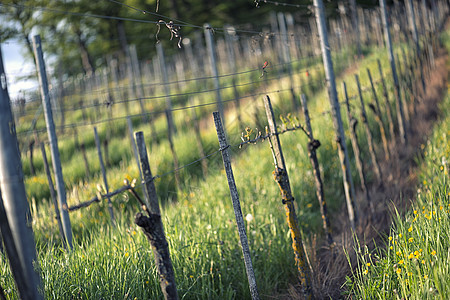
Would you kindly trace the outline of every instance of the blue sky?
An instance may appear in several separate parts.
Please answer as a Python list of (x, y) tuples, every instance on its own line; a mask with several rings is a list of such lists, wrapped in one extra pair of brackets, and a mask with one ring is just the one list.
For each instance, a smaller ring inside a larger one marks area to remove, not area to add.
[(20, 80), (18, 77), (31, 74), (35, 72), (34, 65), (30, 58), (24, 56), (25, 49), (23, 45), (16, 40), (9, 40), (6, 42), (1, 44), (3, 61), (8, 82), (8, 89), (11, 100), (16, 98), (23, 93), (37, 88), (38, 86), (37, 78), (34, 80)]

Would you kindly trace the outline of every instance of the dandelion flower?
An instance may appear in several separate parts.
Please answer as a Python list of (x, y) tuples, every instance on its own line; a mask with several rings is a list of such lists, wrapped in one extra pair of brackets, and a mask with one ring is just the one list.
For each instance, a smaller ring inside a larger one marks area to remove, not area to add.
[(436, 255), (436, 251), (434, 249), (431, 253), (431, 255), (435, 256)]
[(399, 274), (400, 274), (402, 270), (400, 269), (402, 268), (397, 268), (396, 273)]
[(247, 222), (249, 222), (253, 221), (254, 217), (253, 218), (252, 214), (248, 213), (250, 214), (247, 214), (245, 218)]
[(412, 226), (408, 228), (408, 232), (412, 232), (413, 229)]
[(368, 266), (366, 267), (370, 267), (371, 265), (371, 263), (369, 261), (366, 265)]

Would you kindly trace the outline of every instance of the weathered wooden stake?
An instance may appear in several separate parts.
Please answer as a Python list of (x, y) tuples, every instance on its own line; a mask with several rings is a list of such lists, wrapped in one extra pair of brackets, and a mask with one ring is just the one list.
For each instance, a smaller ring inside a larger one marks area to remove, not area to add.
[(234, 100), (235, 104), (235, 108), (237, 116), (238, 124), (240, 130), (244, 129), (241, 115), (240, 100), (240, 96), (238, 90), (236, 86), (236, 80), (234, 77), (232, 81), (233, 86)]
[[(130, 143), (133, 150), (134, 155), (138, 168), (140, 177), (139, 179), (140, 181), (138, 182), (141, 182), (143, 177), (142, 172), (141, 166), (139, 162), (138, 150), (137, 149), (134, 137), (133, 136), (133, 127), (132, 122), (130, 117), (128, 115), (127, 119), (127, 123), (128, 131), (130, 139)], [(145, 203), (148, 205), (149, 205), (149, 203)]]
[(174, 271), (170, 256), (169, 246), (165, 236), (163, 224), (161, 218), (161, 214), (153, 178), (150, 167), (143, 132), (136, 132), (135, 136), (139, 154), (140, 162), (143, 174), (143, 179), (145, 195), (150, 206), (143, 208), (147, 211), (148, 217), (144, 216), (142, 213), (138, 213), (135, 218), (135, 222), (142, 230), (150, 242), (154, 256), (156, 267), (158, 271), (160, 284), (162, 292), (166, 300), (173, 299), (178, 299)]
[[(94, 127), (94, 132), (96, 145), (100, 164), (106, 193), (104, 194), (109, 194), (109, 188), (107, 179), (105, 166), (103, 160), (101, 148), (101, 144), (99, 138), (96, 127)], [(115, 221), (112, 203), (110, 197), (107, 197), (108, 204), (108, 208), (112, 224), (115, 225)]]
[(224, 115), (224, 111), (220, 89), (220, 84), (219, 80), (217, 67), (216, 62), (216, 56), (215, 45), (213, 39), (211, 28), (210, 24), (204, 24), (204, 30), (206, 42), (208, 50), (209, 57), (211, 68), (212, 75), (214, 78), (214, 87), (216, 91), (216, 97), (217, 107), (222, 119), (225, 121)]
[(80, 145), (80, 149), (82, 153), (83, 161), (84, 161), (86, 177), (87, 179), (90, 178), (90, 169), (88, 161), (87, 156), (85, 145), (86, 144), (82, 143)]
[(385, 154), (385, 160), (389, 160), (390, 156), (390, 153), (387, 139), (383, 121), (380, 107), (378, 99), (370, 71), (367, 67), (367, 71), (371, 87), (373, 98), (375, 102), (376, 106), (373, 106), (373, 104), (369, 104), (369, 107), (373, 110), (376, 122), (378, 123), (382, 141)]
[(307, 99), (304, 93), (301, 97), (303, 113), (305, 118), (306, 129), (308, 133), (308, 155), (310, 159), (313, 169), (313, 173), (315, 178), (316, 192), (320, 207), (324, 230), (327, 237), (328, 244), (331, 245), (333, 244), (333, 240), (331, 232), (331, 228), (329, 219), (328, 214), (327, 205), (325, 200), (323, 184), (321, 176), (320, 168), (316, 153), (317, 148), (320, 146), (320, 142), (314, 138), (308, 109), (307, 104)]
[[(404, 97), (402, 97), (401, 106), (402, 104), (405, 118), (405, 129), (408, 133), (408, 129), (410, 125), (410, 116), (407, 97), (406, 98), (408, 89), (411, 97), (414, 97), (415, 91), (414, 93), (414, 88), (415, 88), (412, 84), (412, 80), (410, 81), (411, 85), (409, 87), (408, 84), (408, 80), (405, 79), (404, 81), (400, 81), (399, 84), (402, 89), (403, 86), (404, 92)], [(398, 67), (399, 74), (400, 76), (400, 80), (402, 77), (402, 70), (399, 56), (397, 55)], [(405, 72), (405, 77), (406, 75), (406, 70)]]
[(223, 127), (219, 112), (213, 112), (213, 115), (219, 143), (225, 169), (234, 211), (244, 259), (250, 290), (251, 296), (253, 300), (259, 299), (255, 276), (252, 264), (247, 236), (243, 217), (241, 209), (239, 197), (236, 186), (231, 164), (231, 158), (228, 149), (229, 147)]
[(314, 6), (316, 10), (316, 21), (319, 29), (321, 48), (325, 71), (325, 74), (329, 99), (332, 109), (332, 116), (338, 150), (342, 172), (348, 212), (350, 224), (353, 230), (354, 228), (355, 230), (358, 219), (356, 205), (354, 199), (354, 190), (353, 181), (351, 175), (351, 170), (348, 153), (346, 145), (346, 140), (341, 116), (340, 107), (337, 94), (334, 71), (331, 56), (331, 51), (329, 46), (326, 26), (324, 13), (323, 2), (322, 0), (314, 0)]
[(383, 95), (386, 102), (387, 115), (388, 119), (389, 126), (389, 130), (391, 141), (395, 141), (395, 126), (394, 119), (391, 106), (390, 104), (389, 97), (382, 69), (381, 63), (379, 59), (377, 59), (378, 68), (382, 85), (383, 89)]
[(11, 108), (11, 103), (7, 87), (7, 80), (4, 68), (1, 47), (0, 48), (0, 214), (0, 227), (2, 240), (4, 241), (10, 264), (13, 275), (19, 290), (19, 294), (22, 299), (43, 299), (43, 295), (40, 292), (40, 278), (38, 273), (39, 265), (37, 258), (36, 250), (32, 226), (31, 214), (26, 195), (24, 181), (24, 177), (16, 133), (16, 130)]
[(29, 143), (29, 150), (30, 168), (30, 172), (32, 176), (35, 176), (36, 174), (33, 159), (33, 153), (35, 141), (33, 140), (32, 139)]
[(355, 158), (355, 160), (360, 179), (361, 188), (365, 196), (367, 203), (368, 203), (372, 213), (374, 213), (374, 210), (367, 184), (364, 169), (364, 164), (362, 159), (361, 152), (358, 142), (358, 139), (356, 127), (358, 122), (356, 118), (352, 115), (348, 96), (347, 91), (346, 84), (344, 81), (342, 85), (343, 85), (344, 97), (346, 102), (347, 114), (350, 132), (351, 141)]
[(282, 197), (282, 202), (284, 205), (287, 221), (289, 227), (292, 240), (293, 241), (292, 246), (303, 292), (306, 299), (310, 299), (314, 298), (311, 283), (311, 278), (308, 265), (307, 263), (297, 217), (295, 210), (294, 199), (292, 193), (286, 166), (278, 134), (275, 118), (270, 100), (267, 94), (264, 98), (264, 103), (269, 126), (271, 151), (275, 159), (275, 171), (273, 172), (275, 181), (278, 183)]
[[(203, 146), (200, 132), (200, 128), (197, 115), (195, 108), (192, 108), (192, 118), (194, 130), (196, 138), (196, 141), (199, 152), (200, 157), (205, 157), (205, 154)], [(208, 173), (208, 164), (206, 159), (203, 159), (202, 161), (201, 159), (202, 173), (205, 179)], [(193, 103), (191, 103), (192, 107)]]
[(355, 73), (355, 78), (358, 90), (359, 97), (361, 106), (361, 118), (364, 125), (365, 130), (367, 138), (369, 150), (371, 157), (372, 162), (372, 166), (378, 182), (381, 184), (382, 182), (382, 173), (376, 156), (373, 138), (368, 122), (365, 107), (364, 100), (363, 100), (361, 88), (359, 80), (359, 76)]
[(33, 42), (34, 52), (37, 64), (41, 94), (43, 104), (46, 123), (50, 146), (52, 161), (55, 177), (58, 198), (59, 208), (64, 230), (64, 235), (68, 244), (68, 249), (72, 249), (72, 234), (70, 218), (68, 212), (63, 208), (67, 207), (66, 198), (66, 193), (61, 164), (58, 146), (58, 142), (56, 134), (49, 94), (47, 78), (41, 43), (40, 35), (33, 36)]
[[(11, 272), (13, 276), (20, 298), (25, 300), (32, 299), (43, 299), (38, 296), (33, 294), (37, 292), (37, 287), (31, 286), (27, 276), (25, 272), (22, 268), (20, 257), (15, 244), (13, 234), (9, 225), (8, 219), (5, 208), (3, 202), (1, 191), (0, 192), (0, 243), (3, 242), (5, 251), (9, 262)], [(6, 299), (6, 297), (1, 299)]]
[[(174, 165), (174, 169), (177, 170), (179, 169), (178, 157), (177, 156), (174, 146), (172, 134), (174, 129), (170, 126), (172, 125), (169, 121), (168, 124), (168, 138), (169, 144), (173, 159)], [(181, 183), (180, 176), (178, 171), (175, 171), (174, 175), (175, 177), (175, 183), (178, 190), (179, 191), (181, 191)], [(169, 115), (170, 113), (167, 109), (166, 112), (167, 120), (169, 120)]]
[(399, 130), (400, 139), (402, 144), (407, 144), (407, 139), (406, 128), (403, 109), (402, 104), (402, 100), (397, 73), (393, 51), (392, 43), (390, 34), (389, 27), (388, 17), (386, 9), (386, 0), (379, 0), (385, 37), (385, 41), (387, 46), (392, 74), (394, 82), (395, 98), (396, 102), (397, 114), (397, 119)]
[(41, 149), (41, 153), (43, 158), (44, 168), (47, 178), (48, 181), (51, 198), (54, 206), (55, 214), (55, 218), (57, 221), (59, 229), (61, 240), (64, 247), (65, 249), (67, 246), (65, 242), (64, 232), (60, 216), (60, 212), (58, 206), (56, 191), (55, 192), (53, 181), (51, 175), (51, 173), (48, 162), (44, 143), (40, 144)]
[[(403, 59), (404, 57), (405, 71), (405, 75), (407, 79), (408, 88), (411, 94), (413, 110), (414, 117), (417, 113), (418, 94), (418, 89), (415, 83), (414, 67), (412, 63), (411, 64), (407, 62), (407, 56), (406, 56), (404, 48), (403, 47), (401, 48)], [(408, 121), (410, 119), (409, 115), (408, 106), (404, 109), (406, 110), (405, 114), (408, 113), (408, 118), (407, 116)]]
[(162, 76), (164, 89), (166, 96), (165, 100), (166, 104), (166, 110), (168, 110), (169, 114), (167, 116), (167, 121), (171, 124), (171, 128), (173, 128), (175, 134), (177, 130), (173, 119), (172, 110), (172, 104), (170, 94), (170, 89), (169, 82), (165, 60), (164, 51), (161, 43), (157, 43), (156, 45), (158, 58), (159, 60), (159, 72), (160, 72)]

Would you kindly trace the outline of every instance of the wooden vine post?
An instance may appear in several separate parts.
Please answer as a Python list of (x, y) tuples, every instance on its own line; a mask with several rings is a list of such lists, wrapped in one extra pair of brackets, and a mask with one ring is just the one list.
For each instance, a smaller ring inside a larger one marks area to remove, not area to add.
[[(174, 166), (175, 171), (179, 168), (178, 158), (175, 149), (172, 133), (174, 132), (174, 128), (171, 127), (172, 123), (168, 121), (168, 135), (169, 146), (172, 154)], [(181, 191), (181, 181), (180, 177), (179, 172), (175, 172), (174, 177), (175, 175), (175, 183), (178, 190), (179, 191)], [(166, 111), (167, 121), (170, 117), (170, 113), (167, 109)]]
[(368, 143), (369, 151), (371, 157), (373, 170), (379, 183), (382, 183), (382, 174), (380, 166), (379, 166), (375, 151), (375, 147), (374, 145), (373, 138), (369, 125), (367, 118), (367, 115), (363, 98), (360, 84), (359, 77), (356, 73), (355, 75), (355, 79), (357, 86), (361, 107), (361, 119), (364, 125)]
[(373, 98), (375, 102), (376, 106), (369, 104), (369, 107), (374, 111), (375, 119), (379, 126), (381, 137), (382, 140), (385, 157), (386, 160), (389, 160), (390, 156), (390, 152), (389, 150), (387, 138), (382, 117), (381, 109), (379, 103), (378, 96), (377, 96), (373, 81), (370, 70), (367, 67), (367, 71), (371, 87)]
[(85, 172), (86, 178), (90, 178), (90, 169), (87, 156), (85, 144), (83, 143), (80, 144), (80, 148), (82, 155), (83, 159), (85, 168)]
[[(205, 154), (202, 142), (200, 128), (198, 118), (195, 107), (193, 107), (192, 110), (192, 114), (191, 116), (194, 129), (197, 146), (199, 153), (200, 157), (205, 157)], [(208, 173), (208, 164), (206, 159), (202, 159), (201, 161), (202, 173), (205, 179)], [(192, 104), (191, 102), (191, 106), (194, 106), (193, 102)]]
[(149, 163), (143, 132), (135, 132), (136, 143), (138, 148), (140, 162), (143, 175), (143, 179), (145, 195), (149, 204), (148, 208), (144, 203), (143, 208), (146, 211), (148, 216), (146, 216), (141, 213), (136, 214), (135, 219), (135, 224), (139, 226), (145, 234), (151, 245), (154, 256), (156, 268), (158, 270), (160, 286), (165, 299), (178, 299), (174, 271), (170, 256), (169, 246), (165, 236), (163, 224), (161, 218), (161, 214), (155, 186)]
[(320, 34), (321, 48), (325, 71), (327, 86), (329, 100), (332, 108), (332, 116), (336, 139), (338, 146), (338, 151), (343, 178), (348, 214), (351, 227), (355, 230), (358, 219), (356, 205), (354, 199), (354, 190), (353, 181), (351, 175), (351, 170), (348, 153), (346, 145), (346, 140), (341, 116), (340, 107), (338, 99), (333, 66), (331, 57), (331, 53), (328, 39), (324, 13), (323, 2), (322, 0), (314, 0), (314, 6), (316, 10), (316, 20)]
[(58, 143), (50, 100), (47, 77), (40, 36), (37, 35), (33, 37), (33, 45), (35, 57), (38, 69), (38, 74), (42, 100), (44, 109), (45, 118), (51, 153), (53, 167), (58, 198), (59, 209), (61, 214), (61, 218), (63, 226), (65, 239), (68, 245), (68, 249), (72, 249), (72, 232), (70, 218), (68, 212), (63, 208), (67, 207), (66, 194), (59, 151), (58, 147)]
[(316, 193), (319, 203), (320, 207), (324, 230), (327, 237), (328, 244), (331, 245), (333, 244), (333, 240), (331, 232), (331, 228), (328, 216), (327, 205), (325, 200), (323, 184), (319, 164), (316, 153), (317, 148), (320, 146), (320, 142), (314, 139), (309, 113), (307, 105), (307, 99), (304, 93), (301, 97), (303, 113), (305, 117), (305, 123), (309, 141), (308, 144), (308, 155), (310, 159), (313, 168), (314, 178), (315, 176)]
[[(128, 116), (127, 119), (127, 125), (130, 141), (131, 146), (133, 150), (134, 157), (138, 168), (139, 174), (139, 182), (141, 182), (143, 177), (141, 167), (140, 165), (138, 151), (136, 145), (135, 140), (133, 136), (133, 126), (132, 124), (131, 117)], [(147, 205), (149, 204), (147, 203), (146, 203)]]
[(313, 299), (313, 294), (309, 269), (304, 251), (302, 239), (295, 210), (294, 199), (292, 193), (286, 166), (278, 134), (276, 122), (270, 99), (267, 95), (264, 98), (264, 103), (269, 126), (271, 151), (272, 151), (275, 161), (275, 171), (273, 172), (275, 181), (278, 183), (282, 197), (282, 202), (284, 206), (292, 240), (293, 241), (292, 245), (295, 257), (295, 260), (299, 274), (300, 280), (305, 298), (308, 299)]
[[(104, 184), (106, 193), (104, 194), (108, 195), (109, 191), (108, 181), (107, 180), (106, 171), (102, 155), (100, 142), (96, 127), (94, 127), (95, 143), (96, 143), (97, 151), (101, 168), (103, 179)], [(113, 211), (113, 208), (111, 200), (109, 196), (107, 196), (108, 206), (108, 208), (112, 224), (115, 225), (115, 219)]]
[(212, 75), (214, 78), (214, 87), (216, 91), (216, 97), (217, 107), (222, 119), (225, 121), (224, 110), (221, 93), (220, 88), (220, 84), (216, 60), (216, 53), (215, 46), (212, 33), (212, 27), (208, 24), (204, 24), (204, 31), (208, 52), (211, 68)]
[(389, 130), (391, 141), (395, 141), (395, 126), (393, 114), (391, 106), (387, 89), (384, 77), (380, 59), (377, 59), (378, 68), (382, 85), (383, 91), (383, 95), (386, 102), (387, 115), (388, 119), (389, 126)]
[(358, 138), (356, 128), (358, 122), (356, 118), (352, 115), (345, 81), (342, 85), (343, 85), (344, 96), (346, 104), (348, 121), (349, 125), (351, 141), (355, 158), (356, 165), (358, 172), (360, 180), (361, 188), (363, 192), (368, 203), (372, 213), (375, 211), (371, 202), (371, 198), (369, 193), (364, 170), (364, 164), (361, 155), (361, 151), (358, 142)]
[(156, 46), (157, 50), (157, 54), (159, 61), (159, 70), (163, 78), (163, 83), (164, 89), (166, 96), (165, 100), (166, 104), (166, 111), (167, 109), (169, 113), (167, 116), (167, 122), (171, 124), (171, 126), (170, 126), (174, 131), (175, 134), (177, 131), (177, 129), (174, 122), (172, 111), (172, 103), (171, 101), (169, 80), (167, 72), (167, 68), (166, 68), (164, 51), (161, 43), (157, 43)]
[[(4, 248), (2, 248), (2, 253), (6, 253), (10, 267), (10, 268), (20, 299), (28, 300), (37, 299), (42, 299), (41, 295), (34, 295), (34, 293), (37, 293), (37, 286), (31, 286), (27, 276), (26, 275), (26, 270), (23, 270), (20, 259), (14, 240), (13, 234), (9, 225), (8, 220), (3, 202), (1, 191), (0, 192), (0, 235), (2, 246), (4, 243)], [(1, 299), (7, 299), (2, 289)]]
[[(408, 80), (407, 78), (407, 74), (406, 69), (403, 76), (403, 74), (402, 65), (400, 59), (400, 55), (396, 54), (397, 61), (398, 63), (399, 85), (400, 87), (403, 91), (404, 96), (402, 99), (401, 106), (402, 104), (404, 112), (405, 120), (405, 129), (408, 133), (408, 128), (410, 125), (410, 117), (408, 105), (408, 96), (407, 98), (408, 92), (411, 99), (415, 93), (414, 89), (418, 88), (412, 85), (413, 80)], [(408, 67), (404, 65), (405, 69)]]
[(48, 162), (44, 143), (40, 143), (42, 157), (43, 157), (44, 168), (47, 178), (48, 181), (51, 198), (54, 206), (55, 213), (55, 217), (57, 221), (59, 229), (62, 244), (63, 244), (64, 248), (66, 248), (65, 238), (64, 233), (63, 227), (61, 222), (60, 213), (58, 206), (56, 191), (55, 191)]
[(234, 211), (243, 254), (249, 285), (251, 296), (253, 300), (259, 299), (259, 296), (257, 288), (256, 281), (251, 259), (249, 246), (244, 221), (239, 198), (235, 182), (231, 164), (231, 158), (228, 150), (229, 146), (226, 137), (219, 112), (213, 112), (214, 121), (224, 164)]

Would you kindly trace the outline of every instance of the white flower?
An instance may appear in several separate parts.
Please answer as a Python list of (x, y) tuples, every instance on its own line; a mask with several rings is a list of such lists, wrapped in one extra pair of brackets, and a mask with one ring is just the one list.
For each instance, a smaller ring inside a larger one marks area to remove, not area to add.
[(252, 222), (254, 218), (253, 218), (252, 214), (247, 214), (245, 218), (247, 222)]

